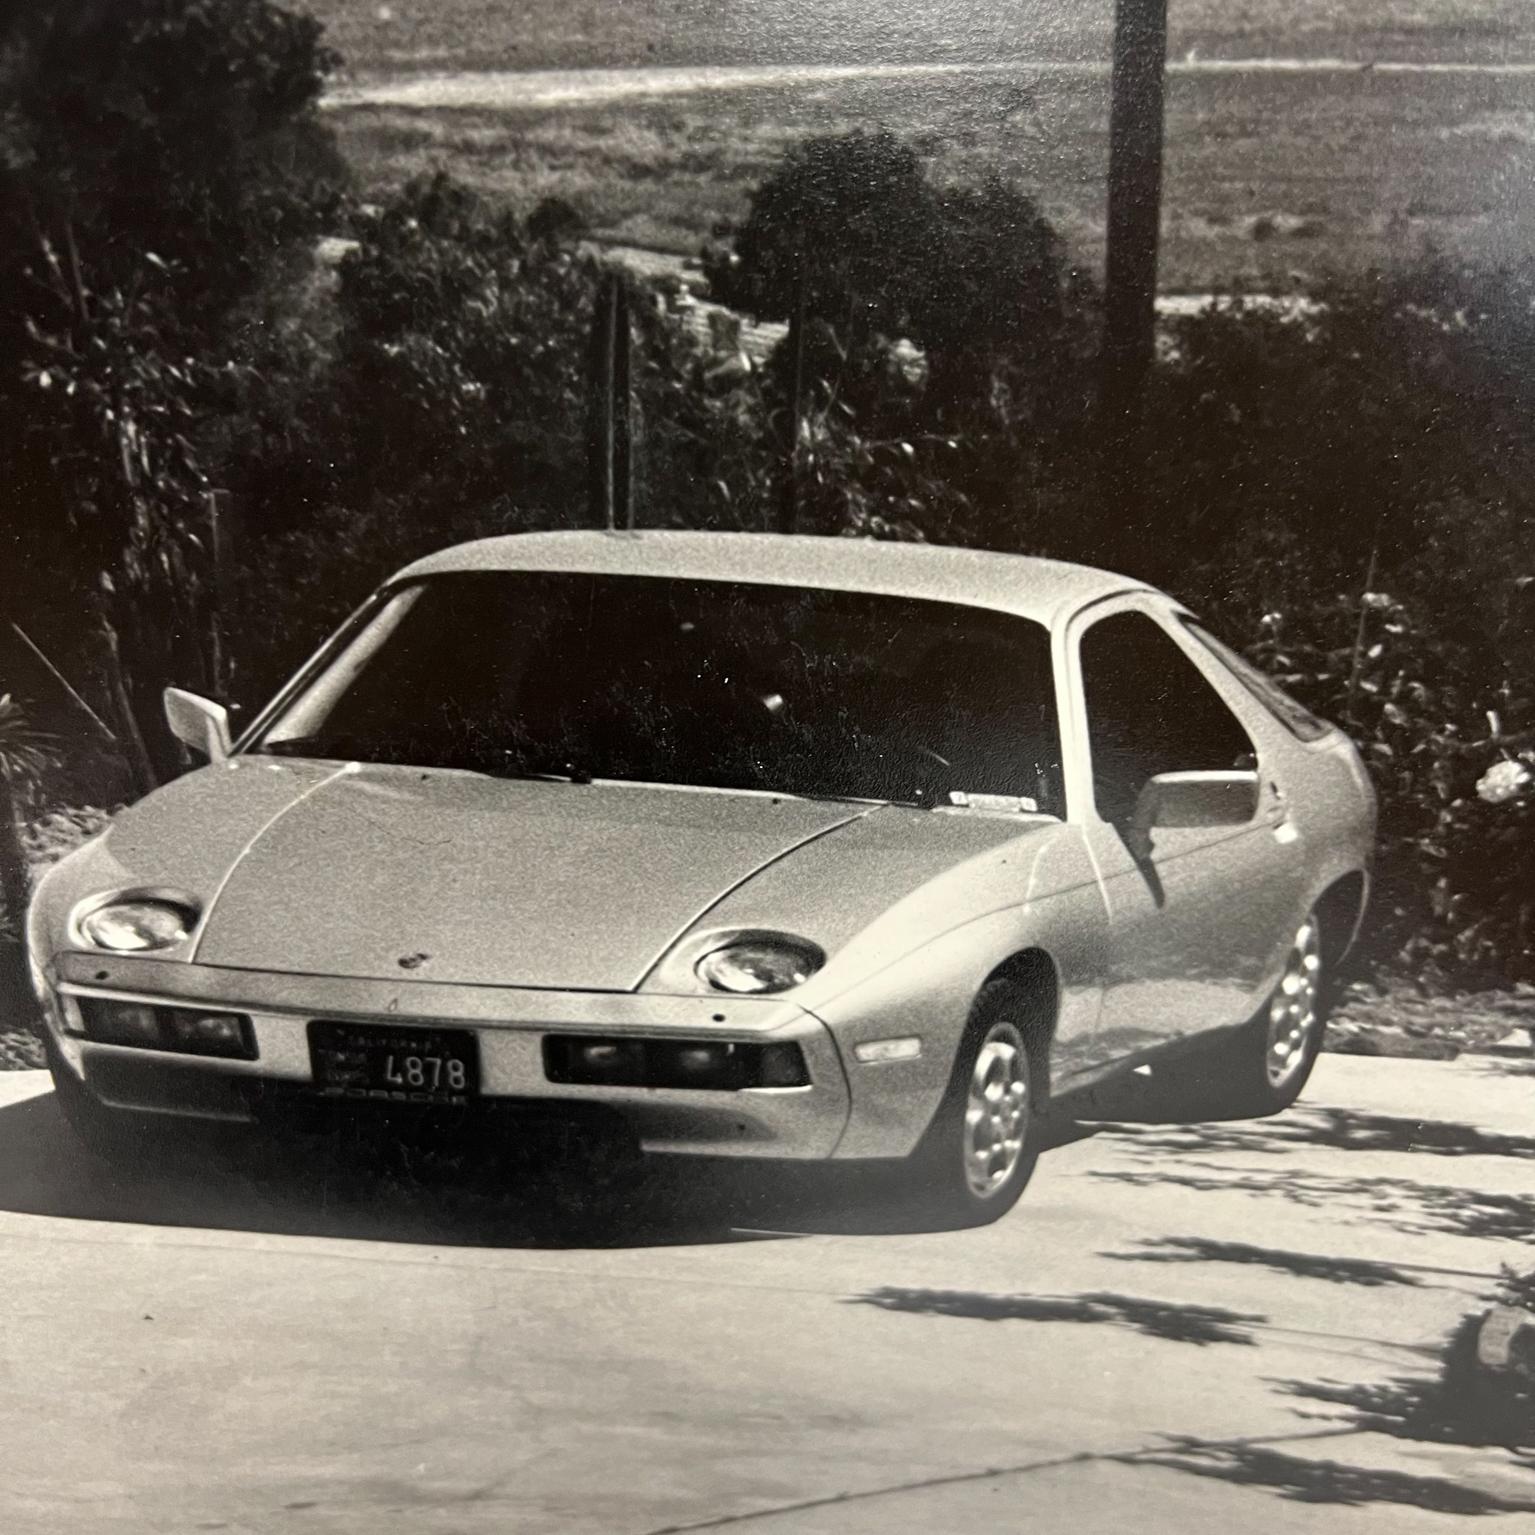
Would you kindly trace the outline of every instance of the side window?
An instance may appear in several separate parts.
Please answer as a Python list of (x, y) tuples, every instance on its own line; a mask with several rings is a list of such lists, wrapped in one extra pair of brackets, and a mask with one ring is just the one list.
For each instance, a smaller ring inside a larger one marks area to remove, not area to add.
[(1236, 717), (1174, 640), (1148, 615), (1125, 611), (1095, 622), (1081, 640), (1080, 653), (1096, 803), (1100, 817), (1117, 822), (1129, 817), (1145, 781), (1163, 772), (1225, 770), (1256, 767), (1255, 747)]
[(1210, 650), (1265, 708), (1298, 739), (1309, 742), (1321, 739), (1332, 732), (1332, 726), (1317, 717), (1288, 695), (1275, 680), (1192, 620), (1184, 618), (1184, 627)]

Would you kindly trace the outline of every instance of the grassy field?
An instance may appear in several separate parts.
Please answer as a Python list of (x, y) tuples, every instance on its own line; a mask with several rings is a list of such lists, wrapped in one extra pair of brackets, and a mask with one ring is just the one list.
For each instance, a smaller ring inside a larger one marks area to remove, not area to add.
[[(733, 64), (1022, 58), (1095, 58), (1106, 56), (1115, 0), (721, 0), (290, 0), (325, 20), (350, 69), (363, 73), (446, 68), (594, 68), (646, 64)], [(1302, 55), (1425, 60), (1535, 58), (1535, 7), (1526, 0), (1170, 0), (1171, 49), (1177, 58), (1194, 49), (1207, 56)]]
[[(917, 141), (942, 177), (976, 179), (999, 172), (1041, 198), (1086, 269), (1097, 269), (1102, 245), (1108, 97), (1103, 73), (1018, 67), (1003, 73), (831, 82), (532, 108), (510, 96), (492, 107), (351, 106), (332, 115), (364, 188), (375, 192), (439, 167), (526, 208), (548, 193), (571, 200), (597, 229), (624, 241), (693, 251), (720, 220), (740, 216), (748, 193), (790, 142), (808, 133), (884, 125)], [(1180, 71), (1170, 78), (1164, 288), (1187, 292), (1227, 282), (1281, 289), (1332, 270), (1393, 263), (1428, 246), (1497, 264), (1535, 247), (1535, 75), (1400, 75), (1364, 70), (1236, 75)], [(961, 5), (825, 0), (579, 0), (310, 0), (346, 56), (350, 81), (484, 69), (590, 69), (731, 64), (1047, 60), (1101, 63), (1107, 55), (1111, 0), (967, 0)], [(1172, 0), (1173, 58), (1292, 56), (1444, 62), (1535, 62), (1535, 3), (1505, 0)]]

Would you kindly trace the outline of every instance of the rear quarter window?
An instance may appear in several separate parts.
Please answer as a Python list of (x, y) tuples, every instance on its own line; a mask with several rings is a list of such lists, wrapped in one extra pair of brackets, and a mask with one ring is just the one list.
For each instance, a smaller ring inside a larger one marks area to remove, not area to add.
[(1302, 741), (1314, 742), (1330, 734), (1334, 727), (1310, 712), (1289, 695), (1269, 676), (1194, 621), (1184, 618), (1184, 626), (1243, 686), (1261, 705), (1291, 733)]

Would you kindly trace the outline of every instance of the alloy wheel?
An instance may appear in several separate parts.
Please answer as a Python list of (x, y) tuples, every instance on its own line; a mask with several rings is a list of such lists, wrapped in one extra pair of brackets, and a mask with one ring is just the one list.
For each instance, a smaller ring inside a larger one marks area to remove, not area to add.
[(967, 1186), (974, 1197), (984, 1200), (993, 1197), (1006, 1187), (1022, 1160), (1028, 1136), (1031, 1107), (1027, 1050), (1017, 1026), (1000, 1020), (989, 1027), (976, 1056), (967, 1092), (963, 1151)]
[(1307, 1067), (1321, 1024), (1320, 1008), (1321, 960), (1318, 930), (1314, 918), (1308, 918), (1295, 937), (1282, 978), (1269, 1003), (1265, 1069), (1270, 1087), (1282, 1091)]

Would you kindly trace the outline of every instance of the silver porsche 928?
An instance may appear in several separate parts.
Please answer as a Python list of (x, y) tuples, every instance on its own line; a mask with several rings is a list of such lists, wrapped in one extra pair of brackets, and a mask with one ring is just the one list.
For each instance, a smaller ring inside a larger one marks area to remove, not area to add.
[(170, 689), (170, 728), (210, 761), (129, 809), (42, 881), (29, 916), (29, 947), (60, 1104), (87, 1141), (102, 1144), (147, 1113), (258, 1121), (279, 1103), (452, 1106), (468, 1115), (613, 1111), (645, 1151), (734, 1157), (903, 1160), (912, 1200), (966, 1223), (1008, 1210), (1030, 1177), (1048, 1103), (1135, 1068), (1183, 1071), (1209, 1084), (1202, 1117), (1270, 1114), (1297, 1097), (1321, 1044), (1328, 975), (1354, 940), (1367, 892), (1375, 801), (1354, 749), (1157, 591), (1106, 572), (1042, 560), (925, 546), (747, 534), (528, 534), (462, 545), (416, 563), (382, 587), (232, 743), (223, 708)]

